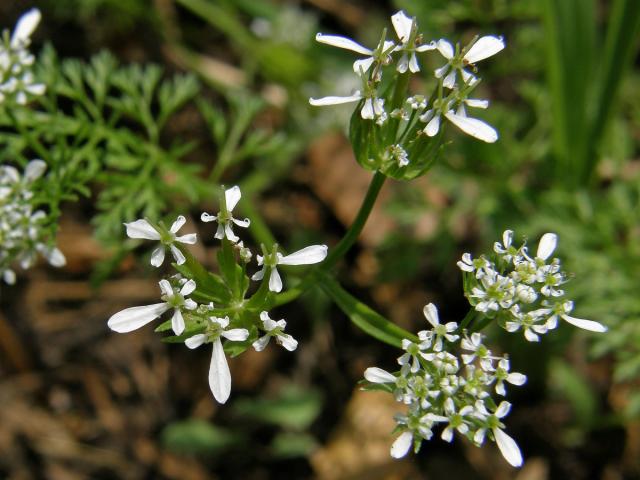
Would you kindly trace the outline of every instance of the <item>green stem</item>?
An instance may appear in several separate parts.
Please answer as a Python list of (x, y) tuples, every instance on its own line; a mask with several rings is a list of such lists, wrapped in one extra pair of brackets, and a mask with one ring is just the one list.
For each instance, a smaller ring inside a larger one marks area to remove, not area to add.
[(319, 274), (327, 272), (343, 257), (356, 241), (362, 231), (371, 212), (386, 178), (386, 176), (377, 170), (373, 177), (366, 195), (355, 219), (349, 229), (341, 240), (330, 252), (330, 253), (323, 263), (309, 273), (300, 283), (286, 292), (277, 296), (275, 300), (275, 305), (282, 305), (290, 302), (294, 300), (303, 293), (317, 281)]

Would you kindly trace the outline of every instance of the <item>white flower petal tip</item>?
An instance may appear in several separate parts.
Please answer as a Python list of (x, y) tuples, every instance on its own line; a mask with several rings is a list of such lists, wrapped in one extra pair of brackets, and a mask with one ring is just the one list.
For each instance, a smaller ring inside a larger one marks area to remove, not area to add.
[(390, 373), (380, 368), (376, 367), (370, 367), (365, 370), (364, 374), (364, 378), (369, 382), (378, 384), (385, 383), (395, 383), (396, 377)]
[(412, 433), (407, 431), (402, 433), (393, 443), (390, 450), (390, 456), (396, 459), (399, 459), (407, 455), (410, 449), (413, 442), (413, 437)]
[(452, 110), (445, 114), (445, 117), (465, 133), (475, 138), (483, 141), (487, 143), (493, 143), (497, 141), (498, 137), (497, 131), (492, 127), (486, 123), (478, 119), (468, 117), (454, 113)]
[(608, 328), (600, 323), (595, 321), (577, 318), (565, 314), (561, 316), (563, 319), (574, 326), (585, 330), (594, 332), (599, 333), (604, 333), (608, 331)]
[(557, 244), (558, 236), (553, 233), (545, 233), (541, 238), (538, 247), (537, 251), (536, 256), (544, 260), (548, 259), (552, 254), (556, 248)]
[(505, 48), (504, 38), (491, 35), (489, 36), (484, 36), (478, 39), (467, 52), (464, 57), (466, 61), (472, 64), (492, 56), (498, 53)]
[(521, 467), (523, 463), (522, 455), (518, 446), (514, 439), (498, 428), (494, 428), (493, 433), (498, 447), (505, 460), (511, 465), (515, 467)]
[(127, 333), (137, 329), (149, 323), (157, 318), (170, 308), (166, 303), (153, 304), (153, 305), (133, 307), (123, 310), (113, 315), (108, 321), (108, 325), (111, 330), (120, 333)]
[(218, 403), (223, 404), (227, 401), (230, 395), (231, 387), (231, 377), (228, 365), (220, 339), (216, 339), (213, 343), (213, 349), (209, 372), (209, 385), (212, 393), (215, 399)]

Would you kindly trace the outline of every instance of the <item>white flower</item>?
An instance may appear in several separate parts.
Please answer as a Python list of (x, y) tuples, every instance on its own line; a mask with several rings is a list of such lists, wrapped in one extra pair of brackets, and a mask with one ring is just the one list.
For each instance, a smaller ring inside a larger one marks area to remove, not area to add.
[(194, 349), (207, 342), (211, 342), (213, 348), (208, 378), (211, 391), (216, 401), (222, 404), (226, 402), (230, 396), (231, 386), (231, 377), (229, 368), (221, 341), (221, 336), (231, 341), (245, 341), (249, 335), (249, 331), (243, 328), (227, 329), (230, 322), (228, 317), (221, 318), (215, 317), (210, 317), (205, 333), (195, 335), (185, 340), (185, 344), (189, 349)]
[(496, 382), (495, 392), (505, 397), (506, 391), (504, 384), (506, 382), (516, 386), (521, 386), (526, 382), (527, 378), (525, 375), (517, 372), (510, 372), (510, 365), (508, 359), (502, 358), (498, 363), (498, 367), (495, 372)]
[(500, 52), (505, 47), (503, 37), (489, 36), (483, 36), (476, 41), (466, 52), (462, 57), (456, 54), (453, 45), (445, 39), (440, 39), (437, 43), (437, 50), (447, 59), (447, 64), (435, 70), (435, 76), (439, 79), (444, 76), (443, 83), (444, 87), (452, 89), (455, 87), (457, 71), (459, 71), (465, 84), (472, 85), (477, 82), (477, 78), (472, 74), (468, 72), (465, 68)]
[(456, 331), (458, 327), (457, 322), (449, 322), (445, 324), (440, 324), (439, 319), (439, 315), (436, 307), (434, 304), (430, 303), (423, 308), (423, 313), (425, 317), (433, 327), (435, 339), (433, 348), (435, 352), (441, 352), (443, 345), (443, 338), (450, 342), (456, 341), (460, 336), (452, 333)]
[(126, 333), (138, 329), (154, 320), (173, 307), (174, 311), (172, 318), (172, 329), (176, 335), (180, 335), (184, 332), (185, 326), (184, 319), (182, 315), (181, 309), (192, 310), (197, 309), (197, 304), (191, 299), (184, 298), (195, 290), (196, 284), (194, 280), (190, 280), (184, 283), (179, 291), (175, 290), (167, 280), (164, 279), (159, 282), (160, 288), (163, 294), (163, 302), (145, 306), (131, 307), (114, 314), (108, 321), (108, 327), (119, 333)]
[(523, 462), (522, 456), (519, 448), (516, 442), (501, 429), (505, 426), (499, 421), (508, 414), (511, 407), (510, 403), (505, 401), (501, 402), (493, 414), (489, 413), (481, 400), (476, 403), (476, 410), (477, 416), (486, 422), (486, 426), (477, 430), (474, 436), (474, 441), (477, 445), (481, 445), (484, 441), (486, 429), (490, 429), (501, 453), (508, 463), (515, 467), (520, 467)]
[(595, 321), (577, 318), (567, 315), (573, 310), (574, 306), (573, 301), (567, 301), (556, 305), (553, 309), (547, 308), (539, 310), (543, 314), (551, 314), (546, 324), (551, 325), (549, 328), (554, 328), (557, 323), (557, 318), (560, 317), (568, 323), (574, 326), (582, 329), (599, 333), (604, 333), (609, 329), (600, 323)]
[(395, 48), (395, 51), (403, 51), (397, 66), (397, 72), (404, 73), (408, 70), (414, 73), (419, 72), (420, 68), (417, 59), (416, 52), (422, 52), (435, 49), (437, 43), (433, 42), (426, 44), (415, 46), (415, 34), (412, 35), (414, 20), (406, 15), (404, 11), (399, 11), (391, 17), (392, 23), (397, 35), (402, 44)]
[(298, 347), (298, 342), (291, 335), (283, 333), (286, 326), (286, 321), (283, 319), (276, 321), (270, 318), (268, 312), (262, 311), (260, 314), (260, 318), (262, 322), (265, 335), (254, 341), (252, 345), (256, 351), (260, 352), (267, 346), (272, 336), (275, 337), (276, 342), (284, 347), (287, 351), (293, 351)]
[(465, 405), (457, 412), (455, 406), (453, 399), (450, 397), (444, 401), (444, 410), (447, 415), (446, 420), (450, 424), (442, 431), (441, 436), (442, 440), (450, 443), (453, 439), (454, 430), (457, 430), (460, 434), (465, 435), (469, 430), (469, 426), (465, 421), (465, 417), (467, 417), (474, 413), (474, 407), (470, 405)]
[(234, 224), (240, 227), (245, 228), (249, 227), (251, 221), (247, 218), (241, 220), (233, 217), (232, 212), (235, 207), (241, 198), (241, 192), (238, 185), (224, 191), (224, 199), (221, 203), (221, 209), (217, 216), (203, 212), (200, 219), (205, 222), (217, 221), (218, 227), (214, 237), (221, 240), (226, 237), (230, 242), (234, 243), (238, 242), (239, 238), (232, 230)]
[(152, 252), (150, 264), (156, 267), (160, 267), (164, 261), (165, 257), (165, 250), (168, 246), (178, 266), (184, 264), (186, 260), (179, 248), (174, 245), (175, 241), (186, 244), (195, 244), (197, 239), (197, 234), (188, 234), (177, 237), (176, 233), (186, 222), (185, 216), (178, 216), (168, 232), (160, 232), (145, 219), (140, 219), (130, 223), (124, 223), (127, 234), (130, 238), (139, 239), (144, 239), (160, 241), (162, 243)]
[(277, 293), (282, 290), (282, 281), (277, 269), (277, 265), (302, 265), (315, 264), (321, 262), (326, 258), (328, 249), (327, 245), (311, 245), (291, 254), (284, 256), (276, 250), (274, 253), (263, 256), (257, 254), (257, 261), (259, 266), (263, 266), (263, 268), (252, 276), (252, 280), (258, 281), (263, 279), (266, 272), (270, 269), (269, 284), (269, 290)]
[(366, 73), (376, 60), (384, 63), (388, 62), (388, 54), (393, 50), (394, 44), (392, 41), (384, 41), (382, 45), (373, 50), (366, 47), (348, 38), (341, 36), (318, 33), (315, 38), (318, 42), (355, 52), (366, 57), (354, 62), (353, 67), (354, 72), (359, 75)]

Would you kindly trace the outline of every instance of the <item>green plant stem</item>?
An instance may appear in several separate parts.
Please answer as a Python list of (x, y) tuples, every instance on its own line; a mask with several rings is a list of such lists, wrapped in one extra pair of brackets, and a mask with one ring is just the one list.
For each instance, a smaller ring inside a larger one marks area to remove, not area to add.
[(467, 313), (461, 322), (459, 327), (460, 331), (462, 331), (467, 328), (468, 328), (471, 322), (478, 316), (478, 312), (472, 307)]
[(354, 221), (344, 236), (340, 241), (330, 252), (327, 258), (317, 268), (313, 270), (296, 286), (284, 293), (277, 296), (275, 300), (275, 305), (282, 305), (290, 302), (294, 300), (303, 293), (318, 280), (318, 274), (327, 272), (343, 257), (356, 241), (362, 231), (371, 212), (386, 178), (381, 172), (377, 171), (372, 178), (369, 188), (358, 213)]

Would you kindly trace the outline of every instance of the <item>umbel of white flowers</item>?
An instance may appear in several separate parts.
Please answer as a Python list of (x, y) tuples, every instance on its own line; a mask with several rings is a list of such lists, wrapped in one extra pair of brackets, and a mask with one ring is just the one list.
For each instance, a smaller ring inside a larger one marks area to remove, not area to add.
[(569, 316), (574, 307), (573, 301), (566, 298), (565, 291), (560, 287), (568, 281), (568, 276), (561, 268), (560, 259), (551, 257), (556, 248), (558, 237), (553, 233), (545, 233), (541, 238), (534, 257), (530, 257), (526, 243), (516, 248), (513, 244), (513, 230), (506, 230), (503, 235), (503, 243), (496, 242), (493, 249), (499, 260), (494, 262), (483, 256), (473, 260), (470, 253), (465, 253), (457, 264), (469, 279), (466, 295), (476, 311), (498, 320), (498, 324), (510, 332), (522, 330), (526, 339), (532, 342), (540, 341), (540, 336), (556, 328), (559, 318), (578, 328), (601, 333), (607, 331), (606, 327), (598, 322)]
[[(505, 382), (518, 387), (526, 382), (526, 377), (520, 373), (510, 371), (510, 365), (507, 357), (494, 355), (483, 343), (484, 337), (479, 333), (458, 335), (453, 333), (460, 327), (454, 322), (440, 323), (437, 308), (432, 304), (427, 304), (423, 312), (432, 329), (419, 332), (417, 343), (405, 339), (402, 344), (404, 352), (398, 359), (401, 371), (392, 373), (377, 367), (367, 368), (363, 376), (371, 385), (392, 393), (397, 401), (405, 406), (405, 413), (396, 415), (398, 436), (391, 446), (390, 453), (393, 458), (403, 458), (413, 446), (415, 452), (419, 451), (422, 441), (431, 440), (436, 429), (441, 430), (440, 437), (447, 442), (452, 442), (455, 432), (465, 437), (477, 446), (481, 446), (487, 437), (495, 441), (504, 458), (513, 466), (522, 466), (522, 456), (516, 443), (504, 430), (502, 420), (509, 412), (511, 405), (508, 401), (494, 399), (493, 395), (504, 397), (506, 393)], [(457, 350), (464, 352), (458, 357), (451, 353)]]
[(66, 265), (66, 259), (60, 250), (56, 247), (51, 245), (44, 227), (48, 218), (46, 213), (41, 210), (34, 210), (33, 202), (34, 196), (34, 183), (43, 176), (47, 166), (44, 161), (37, 159), (29, 162), (26, 166), (22, 175), (15, 167), (8, 165), (0, 165), (0, 237), (2, 241), (2, 249), (0, 249), (0, 275), (6, 283), (13, 284), (16, 280), (13, 264), (18, 263), (22, 269), (29, 269), (35, 262), (39, 252), (52, 266), (59, 267)]
[[(373, 50), (345, 37), (318, 33), (316, 38), (318, 42), (354, 52), (364, 57), (355, 61), (353, 65), (354, 72), (361, 77), (362, 88), (346, 96), (330, 96), (308, 99), (312, 106), (325, 106), (359, 102), (364, 99), (360, 113), (363, 120), (374, 120), (381, 126), (388, 118), (383, 93), (388, 88), (381, 83), (384, 67), (395, 64), (395, 70), (401, 74), (408, 72), (415, 73), (421, 71), (416, 54), (436, 50), (445, 57), (448, 63), (434, 71), (434, 76), (449, 93), (436, 89), (432, 105), (425, 101), (411, 107), (419, 114), (419, 119), (426, 124), (423, 131), (427, 136), (435, 136), (440, 129), (441, 117), (445, 118), (462, 131), (473, 137), (491, 144), (498, 139), (498, 134), (494, 128), (481, 120), (467, 116), (466, 107), (487, 108), (489, 101), (469, 98), (469, 93), (479, 83), (479, 79), (468, 71), (469, 66), (475, 70), (475, 64), (500, 52), (505, 46), (503, 38), (491, 35), (480, 37), (464, 48), (456, 47), (444, 39), (422, 43), (422, 36), (418, 31), (417, 22), (403, 11), (399, 11), (390, 18), (400, 43), (383, 39)], [(402, 161), (399, 166), (405, 166), (409, 163)], [(432, 96), (424, 95), (426, 99)]]
[(0, 43), (0, 103), (8, 99), (14, 99), (17, 104), (26, 104), (29, 96), (39, 96), (44, 94), (46, 89), (45, 85), (41, 83), (36, 83), (32, 70), (35, 59), (28, 49), (31, 42), (31, 36), (37, 27), (41, 19), (41, 14), (38, 9), (34, 8), (21, 15), (8, 41), (6, 41), (7, 35), (2, 36), (4, 43)]

